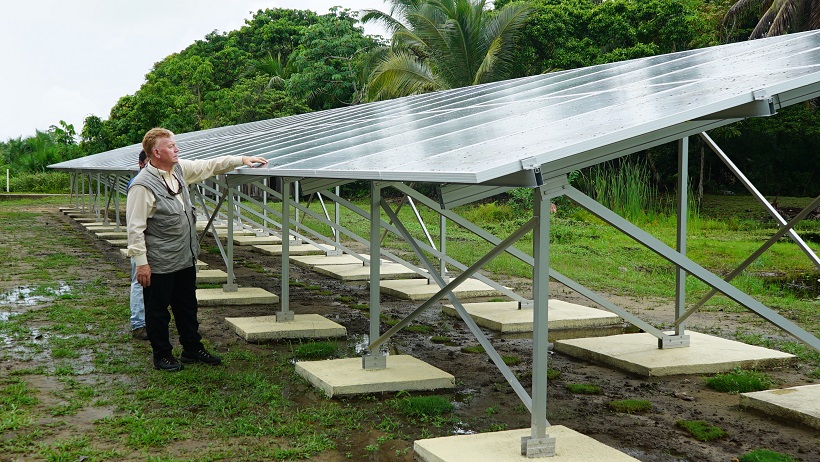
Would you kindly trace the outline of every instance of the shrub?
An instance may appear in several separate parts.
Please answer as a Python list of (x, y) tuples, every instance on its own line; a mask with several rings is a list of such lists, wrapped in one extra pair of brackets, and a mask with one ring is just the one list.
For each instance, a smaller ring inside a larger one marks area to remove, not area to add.
[[(68, 173), (62, 172), (41, 172), (39, 173), (18, 173), (11, 177), (9, 186), (10, 192), (25, 193), (36, 193), (65, 194), (69, 193), (70, 183), (70, 177)], [(3, 172), (3, 183), (5, 186), (5, 172)]]

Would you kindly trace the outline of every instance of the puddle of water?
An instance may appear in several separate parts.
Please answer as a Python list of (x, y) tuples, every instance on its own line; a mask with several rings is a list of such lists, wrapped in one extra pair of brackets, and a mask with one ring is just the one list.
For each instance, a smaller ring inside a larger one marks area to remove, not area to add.
[[(71, 293), (71, 287), (64, 282), (60, 282), (57, 287), (30, 287), (26, 286), (14, 288), (4, 293), (0, 294), (0, 305), (23, 306), (34, 306), (51, 300), (59, 296)], [(0, 312), (0, 319), (7, 320), (10, 315), (16, 313), (7, 312)], [(5, 313), (5, 319), (2, 318)]]

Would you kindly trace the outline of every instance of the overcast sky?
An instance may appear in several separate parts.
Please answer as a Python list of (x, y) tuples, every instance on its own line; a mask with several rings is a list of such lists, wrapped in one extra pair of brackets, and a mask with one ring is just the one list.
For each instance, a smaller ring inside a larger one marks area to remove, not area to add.
[[(136, 93), (154, 64), (170, 54), (181, 50), (214, 30), (228, 31), (240, 28), (253, 12), (266, 8), (310, 9), (324, 15), (331, 6), (340, 6), (354, 10), (373, 8), (388, 12), (388, 5), (381, 0), (73, 0), (15, 0), (3, 3), (0, 14), (0, 141), (34, 135), (36, 129), (44, 131), (61, 120), (73, 124), (78, 134), (86, 116), (93, 114), (107, 120), (111, 108), (121, 96)], [(367, 25), (366, 33), (383, 34), (375, 25)]]

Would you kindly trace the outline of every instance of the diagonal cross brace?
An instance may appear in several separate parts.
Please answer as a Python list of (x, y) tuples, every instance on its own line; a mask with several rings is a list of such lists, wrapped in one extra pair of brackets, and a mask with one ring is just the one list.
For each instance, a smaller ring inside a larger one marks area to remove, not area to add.
[(412, 237), (386, 201), (382, 198), (381, 205), (404, 239), (412, 248), (441, 288), (438, 292), (394, 326), (371, 343), (368, 347), (368, 351), (373, 351), (398, 331), (407, 325), (446, 294), (464, 322), (527, 408), (532, 412), (532, 399), (504, 362), (483, 333), (452, 291), (466, 279), (533, 229), (538, 223), (537, 217), (532, 218), (488, 253), (447, 284), (435, 268), (416, 241)]
[(642, 244), (663, 258), (674, 264), (696, 278), (720, 291), (729, 298), (749, 309), (765, 319), (820, 352), (820, 339), (801, 328), (791, 321), (787, 319), (699, 265), (605, 207), (570, 185), (565, 194), (571, 199), (587, 210)]

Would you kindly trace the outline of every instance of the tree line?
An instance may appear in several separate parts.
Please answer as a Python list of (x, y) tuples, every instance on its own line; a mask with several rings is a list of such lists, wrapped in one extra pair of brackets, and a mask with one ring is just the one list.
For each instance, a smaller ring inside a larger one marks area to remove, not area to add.
[[(141, 142), (142, 135), (153, 126), (163, 126), (180, 133), (346, 106), (414, 94), (703, 47), (818, 27), (817, 14), (810, 1), (761, 2), (724, 0), (496, 0), (491, 6), (484, 0), (389, 0), (387, 11), (370, 10), (360, 13), (338, 7), (323, 15), (308, 11), (281, 9), (258, 10), (239, 30), (211, 33), (155, 64), (136, 93), (121, 97), (106, 117), (88, 115), (79, 133), (63, 120), (32, 137), (0, 141), (0, 166), (16, 172), (42, 172), (50, 164)], [(813, 102), (785, 109), (775, 117), (750, 119), (713, 132), (713, 137), (757, 185), (770, 194), (793, 195), (815, 194), (819, 168), (817, 107)], [(693, 155), (692, 177), (708, 190), (740, 189), (712, 155)], [(636, 154), (651, 167), (653, 180), (660, 189), (674, 186), (675, 156), (669, 156), (669, 145)], [(375, 37), (364, 34), (362, 22), (380, 22), (391, 37)], [(695, 154), (704, 149), (697, 141), (691, 143)]]

